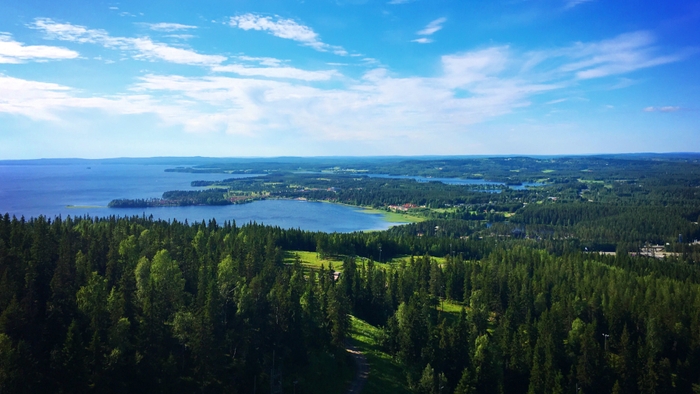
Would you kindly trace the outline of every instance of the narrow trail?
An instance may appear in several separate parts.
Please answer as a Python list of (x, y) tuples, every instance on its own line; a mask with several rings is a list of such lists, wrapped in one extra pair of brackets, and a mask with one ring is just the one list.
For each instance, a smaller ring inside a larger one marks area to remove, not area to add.
[(369, 375), (369, 365), (364, 354), (360, 351), (348, 340), (346, 343), (346, 348), (347, 352), (351, 353), (353, 358), (355, 361), (357, 368), (355, 376), (349, 387), (347, 394), (360, 394), (366, 382)]

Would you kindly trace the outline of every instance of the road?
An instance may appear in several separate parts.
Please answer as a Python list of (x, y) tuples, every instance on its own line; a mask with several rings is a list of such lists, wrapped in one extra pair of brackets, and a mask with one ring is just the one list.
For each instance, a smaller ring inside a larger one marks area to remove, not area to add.
[(347, 392), (349, 394), (360, 394), (366, 382), (369, 375), (369, 365), (364, 354), (348, 341), (346, 343), (346, 350), (352, 355), (357, 367), (355, 376)]

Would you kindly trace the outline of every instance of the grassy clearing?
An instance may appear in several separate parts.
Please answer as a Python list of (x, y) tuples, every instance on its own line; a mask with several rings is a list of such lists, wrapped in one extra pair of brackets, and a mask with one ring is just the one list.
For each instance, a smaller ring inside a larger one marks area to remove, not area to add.
[(388, 222), (393, 223), (412, 223), (421, 222), (427, 220), (426, 218), (418, 216), (395, 212), (390, 212), (382, 209), (378, 209), (360, 206), (322, 200), (320, 202), (342, 205), (350, 207), (359, 209), (361, 213), (375, 214), (379, 214), (383, 215), (383, 219)]
[[(411, 256), (407, 255), (405, 255), (401, 256), (395, 257), (388, 261), (386, 262), (389, 264), (400, 264), (404, 260), (407, 264), (409, 261)], [(446, 262), (446, 258), (444, 257), (435, 257), (431, 256), (430, 258), (434, 260), (440, 265), (444, 265)], [(423, 256), (413, 256), (415, 260), (416, 259), (421, 257)]]
[(391, 212), (384, 210), (369, 208), (362, 208), (363, 213), (375, 214), (379, 214), (383, 215), (384, 220), (391, 223), (414, 223), (421, 222), (427, 220), (427, 219), (423, 217), (396, 212)]
[[(284, 263), (289, 264), (293, 263), (296, 256), (298, 256), (303, 266), (310, 269), (320, 269), (322, 264), (327, 270), (332, 263), (334, 271), (342, 271), (342, 267), (344, 256), (335, 256), (327, 258), (322, 258), (315, 252), (294, 250), (284, 251)], [(403, 262), (408, 263), (411, 256), (407, 255), (402, 255), (380, 263), (375, 261), (375, 266), (386, 269), (393, 265), (397, 265)], [(440, 265), (443, 265), (447, 262), (445, 257), (430, 257)], [(365, 259), (357, 256), (356, 263), (359, 266), (365, 263)], [(416, 259), (422, 256), (414, 256), (415, 260)]]
[(293, 263), (296, 256), (300, 258), (303, 267), (314, 269), (320, 269), (322, 264), (327, 270), (332, 263), (334, 271), (342, 271), (342, 257), (339, 258), (333, 257), (326, 259), (320, 258), (317, 252), (299, 251), (284, 251), (284, 262), (289, 264)]
[(390, 393), (395, 394), (410, 393), (406, 383), (406, 375), (400, 363), (384, 352), (383, 352), (378, 343), (380, 333), (379, 329), (360, 319), (352, 317), (350, 335), (355, 345), (358, 349), (364, 353), (368, 361), (370, 370), (369, 376), (366, 384), (363, 390), (363, 394), (377, 394)]
[(449, 300), (443, 300), (438, 304), (437, 308), (439, 311), (451, 314), (459, 315), (461, 313), (461, 309), (465, 306), (461, 304), (461, 303)]
[(582, 183), (591, 184), (604, 184), (605, 182), (601, 180), (592, 180), (579, 178), (578, 181), (578, 182)]

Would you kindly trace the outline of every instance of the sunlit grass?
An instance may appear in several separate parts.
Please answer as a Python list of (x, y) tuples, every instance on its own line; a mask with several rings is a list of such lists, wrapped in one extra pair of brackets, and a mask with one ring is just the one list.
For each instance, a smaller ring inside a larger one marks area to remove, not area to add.
[(302, 266), (313, 269), (320, 269), (322, 265), (327, 270), (332, 263), (334, 271), (342, 271), (342, 257), (321, 258), (317, 252), (301, 251), (296, 251), (286, 251), (284, 255), (284, 262), (290, 264), (294, 262), (297, 255), (301, 261)]
[(381, 330), (358, 318), (352, 317), (350, 335), (356, 347), (366, 356), (370, 370), (367, 382), (363, 390), (363, 394), (406, 393), (410, 393), (406, 381), (406, 375), (402, 365), (388, 354), (383, 351), (379, 344), (379, 339)]

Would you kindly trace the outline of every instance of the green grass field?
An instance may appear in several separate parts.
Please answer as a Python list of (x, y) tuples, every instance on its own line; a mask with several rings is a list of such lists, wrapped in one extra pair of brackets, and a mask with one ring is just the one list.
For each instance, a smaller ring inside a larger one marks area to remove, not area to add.
[(458, 315), (460, 314), (461, 310), (464, 306), (460, 303), (448, 300), (443, 300), (438, 304), (437, 309), (440, 311), (447, 313)]
[[(296, 256), (298, 256), (303, 266), (310, 269), (320, 269), (322, 264), (326, 270), (332, 264), (334, 271), (342, 271), (342, 265), (344, 256), (337, 256), (326, 258), (322, 258), (315, 252), (292, 250), (284, 252), (284, 263), (288, 264), (292, 264)], [(387, 269), (392, 265), (400, 264), (403, 261), (407, 262), (411, 259), (409, 255), (395, 257), (382, 263), (375, 262), (376, 266)], [(441, 265), (445, 265), (446, 257), (431, 257), (431, 258)], [(359, 265), (363, 264), (362, 258), (357, 258), (357, 264)], [(413, 256), (417, 258), (421, 256)]]
[(334, 271), (342, 271), (342, 257), (339, 259), (335, 258), (323, 259), (319, 257), (318, 253), (305, 251), (284, 251), (284, 262), (289, 264), (293, 263), (296, 256), (300, 258), (302, 265), (307, 268), (316, 269), (320, 269), (322, 264), (326, 270), (332, 263)]
[(358, 349), (365, 354), (370, 368), (369, 376), (366, 384), (363, 390), (363, 394), (379, 394), (390, 393), (395, 394), (410, 393), (406, 381), (406, 375), (400, 363), (384, 352), (383, 352), (378, 343), (380, 329), (377, 328), (362, 320), (352, 317), (350, 335), (353, 342)]
[[(390, 259), (392, 260), (387, 261), (387, 263), (392, 264), (399, 264), (403, 261), (409, 262), (408, 261), (410, 260), (410, 256), (406, 255), (402, 256), (400, 256)], [(431, 256), (430, 258), (435, 261), (440, 265), (444, 265), (446, 261), (446, 257), (435, 257)], [(422, 256), (414, 256), (414, 259), (421, 257)]]
[(421, 222), (426, 220), (426, 218), (418, 216), (412, 215), (396, 212), (390, 212), (385, 210), (369, 208), (362, 207), (362, 212), (372, 214), (381, 214), (387, 222), (394, 223), (414, 223)]

